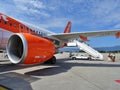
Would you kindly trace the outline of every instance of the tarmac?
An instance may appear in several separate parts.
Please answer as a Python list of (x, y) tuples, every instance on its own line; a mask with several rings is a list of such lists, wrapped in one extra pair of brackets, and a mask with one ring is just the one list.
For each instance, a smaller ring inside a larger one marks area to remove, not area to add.
[(117, 56), (116, 62), (109, 61), (107, 58), (107, 54), (104, 54), (105, 60), (102, 61), (98, 60), (71, 60), (68, 53), (64, 53), (62, 54), (57, 54), (56, 57), (57, 57), (57, 61), (56, 65), (38, 64), (39, 65), (24, 66), (11, 64), (9, 60), (6, 58), (2, 58), (1, 56), (0, 65), (0, 90), (120, 90), (120, 65), (119, 54), (116, 54)]

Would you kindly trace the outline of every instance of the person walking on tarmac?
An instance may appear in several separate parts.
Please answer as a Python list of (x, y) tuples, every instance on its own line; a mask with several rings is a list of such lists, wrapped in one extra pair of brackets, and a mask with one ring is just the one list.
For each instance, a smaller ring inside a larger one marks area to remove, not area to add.
[(112, 62), (115, 62), (115, 54), (108, 53), (110, 54), (108, 56)]
[(111, 61), (115, 62), (115, 54), (113, 54), (112, 57), (113, 60)]

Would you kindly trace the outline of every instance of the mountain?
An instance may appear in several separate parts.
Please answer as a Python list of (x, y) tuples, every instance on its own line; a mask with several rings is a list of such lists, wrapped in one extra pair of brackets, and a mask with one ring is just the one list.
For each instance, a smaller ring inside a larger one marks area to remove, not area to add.
[(110, 47), (101, 47), (95, 48), (96, 50), (101, 51), (120, 51), (120, 46), (112, 46)]

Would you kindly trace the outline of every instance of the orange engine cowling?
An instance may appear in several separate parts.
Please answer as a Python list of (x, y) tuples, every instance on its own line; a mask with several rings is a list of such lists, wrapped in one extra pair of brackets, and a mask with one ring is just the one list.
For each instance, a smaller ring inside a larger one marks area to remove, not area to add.
[(15, 33), (17, 34), (13, 34), (10, 38), (7, 45), (7, 53), (9, 58), (12, 63), (17, 64), (19, 63), (24, 64), (32, 64), (41, 63), (46, 61), (53, 57), (54, 53), (55, 53), (55, 49), (54, 45), (51, 41), (44, 38), (40, 37), (25, 33)]

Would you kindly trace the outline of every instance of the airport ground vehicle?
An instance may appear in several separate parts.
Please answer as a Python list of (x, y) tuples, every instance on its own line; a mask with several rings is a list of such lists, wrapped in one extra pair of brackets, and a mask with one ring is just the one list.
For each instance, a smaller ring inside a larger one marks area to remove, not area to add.
[(96, 60), (98, 59), (89, 55), (77, 54), (78, 55), (73, 55), (69, 56), (71, 57), (71, 59), (75, 60), (79, 59), (84, 60)]
[(73, 60), (80, 59), (85, 59), (85, 60), (89, 59), (89, 57), (85, 55), (77, 54), (79, 55), (74, 55), (71, 57)]

